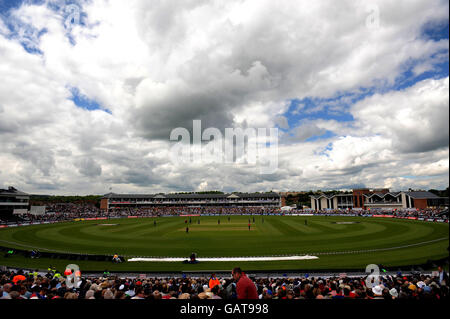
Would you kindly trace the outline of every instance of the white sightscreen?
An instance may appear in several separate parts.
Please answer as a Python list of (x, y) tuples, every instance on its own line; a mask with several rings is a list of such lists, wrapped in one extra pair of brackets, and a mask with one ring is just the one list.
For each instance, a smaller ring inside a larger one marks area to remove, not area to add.
[(30, 214), (35, 215), (43, 215), (45, 214), (46, 206), (31, 206), (30, 210)]

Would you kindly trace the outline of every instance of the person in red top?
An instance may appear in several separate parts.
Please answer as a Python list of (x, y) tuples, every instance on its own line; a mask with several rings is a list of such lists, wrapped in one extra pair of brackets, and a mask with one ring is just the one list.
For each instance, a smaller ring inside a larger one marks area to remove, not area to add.
[(258, 299), (258, 297), (257, 290), (255, 285), (245, 274), (239, 267), (237, 267), (232, 270), (232, 273), (233, 279), (237, 281), (236, 287), (237, 297), (239, 299)]

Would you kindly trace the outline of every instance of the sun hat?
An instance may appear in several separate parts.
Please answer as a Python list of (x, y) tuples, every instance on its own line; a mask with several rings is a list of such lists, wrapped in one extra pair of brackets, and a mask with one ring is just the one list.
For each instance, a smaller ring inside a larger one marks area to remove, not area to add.
[(389, 292), (391, 296), (392, 296), (396, 298), (398, 298), (398, 291), (394, 288), (392, 288)]
[(427, 285), (422, 281), (419, 281), (416, 285), (418, 285), (416, 286), (422, 289)]
[(383, 287), (380, 285), (378, 285), (372, 288), (372, 292), (376, 295), (380, 296), (382, 295)]

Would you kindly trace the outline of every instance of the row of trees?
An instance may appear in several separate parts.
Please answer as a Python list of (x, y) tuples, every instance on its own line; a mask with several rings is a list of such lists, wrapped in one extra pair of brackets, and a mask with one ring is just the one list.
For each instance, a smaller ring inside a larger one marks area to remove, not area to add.
[(96, 207), (100, 207), (100, 201), (103, 195), (71, 196), (64, 196), (54, 195), (56, 196), (48, 195), (30, 195), (30, 205), (35, 206), (54, 204), (63, 203), (70, 203), (86, 205), (87, 204), (91, 205), (95, 205)]
[(449, 188), (448, 186), (445, 190), (441, 190), (431, 189), (428, 191), (438, 196), (443, 197), (449, 197)]

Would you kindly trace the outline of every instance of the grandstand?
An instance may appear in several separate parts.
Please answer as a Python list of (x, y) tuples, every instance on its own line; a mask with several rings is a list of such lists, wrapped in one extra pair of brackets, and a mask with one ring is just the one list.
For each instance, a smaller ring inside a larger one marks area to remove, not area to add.
[(22, 219), (19, 215), (28, 212), (30, 195), (20, 191), (13, 187), (9, 187), (8, 189), (0, 189), (0, 223), (5, 223), (9, 222), (13, 223), (21, 221)]
[(170, 207), (208, 207), (212, 206), (231, 207), (281, 207), (281, 197), (278, 193), (270, 192), (268, 193), (242, 193), (220, 194), (213, 193), (207, 194), (192, 193), (190, 194), (136, 194), (120, 194), (110, 193), (105, 195), (101, 200), (101, 210), (132, 208)]

